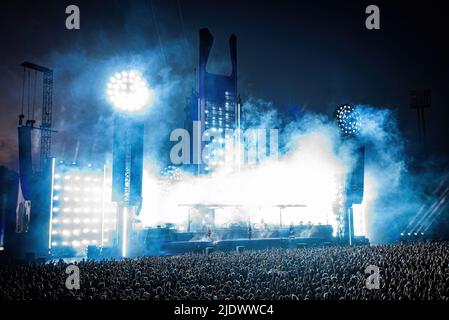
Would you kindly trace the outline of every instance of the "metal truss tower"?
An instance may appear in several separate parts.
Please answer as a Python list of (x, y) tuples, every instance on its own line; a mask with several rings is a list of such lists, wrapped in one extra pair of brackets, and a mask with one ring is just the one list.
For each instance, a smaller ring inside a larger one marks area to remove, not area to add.
[(53, 92), (53, 72), (51, 69), (28, 62), (25, 62), (21, 64), (25, 69), (29, 69), (34, 70), (43, 74), (43, 83), (42, 87), (43, 93), (42, 107), (41, 122), (40, 128), (41, 132), (40, 151), (40, 164), (39, 167), (42, 172), (49, 162), (51, 158), (51, 152), (52, 114)]

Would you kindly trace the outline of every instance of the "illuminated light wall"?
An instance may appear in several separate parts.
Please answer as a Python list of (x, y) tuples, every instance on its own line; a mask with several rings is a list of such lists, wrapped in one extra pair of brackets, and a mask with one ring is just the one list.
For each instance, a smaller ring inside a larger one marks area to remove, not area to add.
[(116, 206), (111, 201), (111, 179), (106, 177), (104, 166), (97, 167), (92, 165), (81, 166), (76, 163), (67, 164), (62, 161), (58, 161), (53, 170), (52, 209), (50, 233), (50, 250), (55, 251), (71, 248), (81, 251), (90, 245), (103, 246), (111, 246), (114, 238), (116, 226)]
[[(235, 98), (230, 92), (226, 91), (224, 93), (224, 103), (217, 103), (213, 101), (206, 100), (206, 107), (204, 111), (205, 115), (204, 128), (205, 130), (211, 130), (213, 134), (219, 133), (220, 138), (205, 144), (204, 148), (206, 153), (205, 158), (207, 164), (204, 168), (206, 172), (211, 172), (216, 170), (218, 166), (224, 167), (226, 163), (231, 166), (227, 171), (232, 171), (232, 164), (233, 164), (232, 159), (226, 159), (225, 154), (229, 155), (229, 147), (234, 144), (234, 136), (225, 131), (229, 129), (237, 129), (236, 124), (236, 115)], [(208, 137), (208, 132), (203, 133), (207, 139)]]
[(354, 231), (354, 235), (357, 236), (366, 236), (365, 219), (364, 211), (364, 207), (363, 203), (361, 204), (354, 204), (353, 207), (353, 211)]

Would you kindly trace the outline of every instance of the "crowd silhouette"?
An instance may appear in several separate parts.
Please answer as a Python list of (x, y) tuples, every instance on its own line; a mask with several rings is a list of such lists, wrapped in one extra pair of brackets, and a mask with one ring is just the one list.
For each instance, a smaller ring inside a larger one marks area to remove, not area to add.
[[(66, 288), (65, 283), (68, 276), (65, 271), (68, 264), (61, 261), (39, 264), (0, 263), (0, 299), (7, 300), (157, 300), (161, 299), (180, 300), (188, 299), (223, 300), (231, 299), (306, 300), (449, 300), (449, 242), (419, 244), (364, 246), (339, 246), (235, 252), (218, 252), (207, 255), (191, 254), (130, 259), (94, 261), (83, 260), (76, 263), (80, 271), (80, 289), (70, 290)], [(380, 273), (378, 289), (368, 289), (367, 284), (368, 275), (364, 272), (369, 265), (378, 266)]]

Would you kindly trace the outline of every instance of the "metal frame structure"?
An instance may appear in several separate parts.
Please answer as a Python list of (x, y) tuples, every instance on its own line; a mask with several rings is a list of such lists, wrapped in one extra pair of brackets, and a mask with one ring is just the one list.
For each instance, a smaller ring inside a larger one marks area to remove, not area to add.
[[(216, 203), (212, 204), (195, 203), (191, 204), (179, 204), (178, 207), (189, 207), (187, 224), (188, 226), (188, 231), (190, 231), (190, 209), (194, 208), (197, 209), (213, 209), (211, 210), (226, 208), (239, 208), (252, 207), (248, 206), (239, 204), (218, 204)], [(279, 208), (279, 227), (282, 227), (282, 211), (287, 208), (304, 208), (308, 206), (304, 204), (278, 204), (276, 205), (256, 205), (259, 209), (263, 207), (268, 208)]]
[(40, 163), (39, 168), (42, 172), (46, 166), (51, 159), (51, 151), (52, 115), (53, 93), (53, 72), (51, 69), (29, 62), (25, 62), (21, 64), (22, 67), (40, 72), (43, 74), (43, 95), (42, 106), (41, 123), (39, 129), (41, 130), (40, 153)]
[(365, 146), (357, 139), (361, 123), (357, 123), (361, 120), (357, 112), (350, 104), (343, 104), (337, 108), (335, 115), (335, 119), (339, 127), (344, 141), (350, 141), (358, 147), (355, 153), (355, 164), (351, 171), (346, 174), (343, 179), (343, 184), (339, 194), (339, 206), (337, 214), (337, 235), (344, 240), (347, 244), (352, 245), (354, 241), (354, 221), (353, 204), (362, 204), (364, 191)]
[(425, 109), (431, 108), (431, 89), (426, 89), (424, 90), (415, 90), (411, 91), (410, 98), (410, 110), (417, 110), (418, 128), (418, 132), (420, 141), (427, 149), (426, 142), (427, 144), (426, 137), (426, 128), (425, 113)]

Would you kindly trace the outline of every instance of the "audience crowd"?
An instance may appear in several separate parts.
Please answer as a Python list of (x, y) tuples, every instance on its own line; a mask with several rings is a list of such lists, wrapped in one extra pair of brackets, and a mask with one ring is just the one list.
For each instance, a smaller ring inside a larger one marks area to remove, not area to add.
[[(145, 257), (133, 259), (95, 261), (83, 260), (76, 262), (80, 272), (80, 288), (71, 290), (66, 288), (66, 268), (68, 264), (62, 261), (39, 264), (0, 263), (0, 299), (7, 300), (125, 300), (171, 299), (178, 300), (190, 299), (225, 300), (230, 299), (344, 300), (449, 300), (449, 242), (419, 244), (364, 246), (340, 246), (236, 252), (218, 252), (207, 255), (193, 254), (173, 256)], [(380, 274), (378, 289), (371, 289), (376, 283), (367, 286), (368, 275), (365, 271), (368, 266), (378, 266)]]

